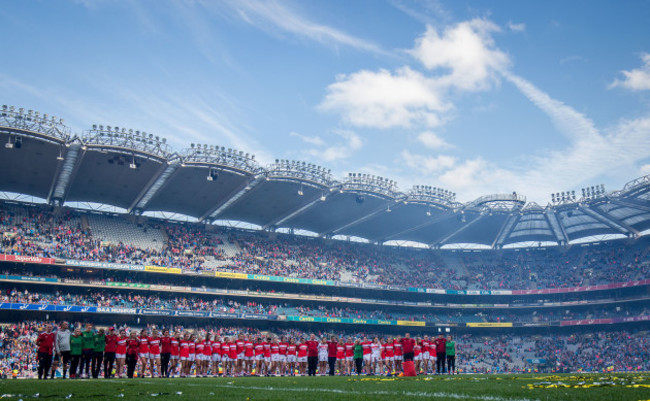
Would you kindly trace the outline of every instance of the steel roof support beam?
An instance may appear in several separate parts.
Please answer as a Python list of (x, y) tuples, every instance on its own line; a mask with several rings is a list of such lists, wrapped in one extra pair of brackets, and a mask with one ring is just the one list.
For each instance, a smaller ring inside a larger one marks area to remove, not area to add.
[(462, 232), (473, 225), (485, 216), (481, 214), (469, 222), (466, 223), (462, 226), (450, 234), (440, 240), (430, 244), (429, 245), (430, 248), (434, 248), (443, 245), (450, 239)]
[(58, 201), (61, 205), (63, 203), (70, 185), (72, 176), (75, 171), (79, 157), (81, 146), (79, 143), (72, 143), (65, 153), (65, 159), (58, 174), (55, 178), (55, 183), (52, 187), (48, 199), (48, 204), (54, 201)]
[(180, 162), (177, 161), (165, 166), (163, 165), (157, 174), (141, 192), (128, 209), (128, 213), (135, 211), (133, 210), (141, 211), (145, 210), (146, 206), (150, 201), (159, 191), (170, 178), (173, 174), (180, 166)]
[[(320, 202), (323, 202), (321, 201), (319, 196), (319, 199), (317, 199), (303, 206), (297, 210), (283, 218), (279, 220), (274, 224), (278, 226), (304, 213)], [(338, 192), (334, 192), (334, 193), (326, 197), (328, 198), (332, 196), (336, 196)]]
[(567, 233), (562, 225), (553, 209), (549, 209), (543, 214), (551, 230), (554, 234), (559, 245), (568, 245), (569, 239)]
[(409, 228), (389, 235), (382, 239), (378, 238), (372, 239), (371, 242), (386, 241), (392, 240), (393, 238), (400, 237), (404, 235), (421, 229), (431, 225), (440, 223), (455, 217), (460, 216), (460, 214), (450, 212), (450, 213), (440, 216), (431, 219), (414, 227)]
[(504, 242), (510, 235), (521, 218), (521, 214), (512, 212), (514, 213), (510, 213), (507, 219), (502, 226), (494, 240), (491, 246), (493, 248), (501, 248)]
[(626, 201), (622, 201), (617, 199), (609, 198), (611, 199), (607, 199), (612, 203), (622, 206), (639, 210), (641, 210), (645, 212), (650, 212), (650, 207), (634, 202)]
[(321, 201), (322, 194), (318, 194), (318, 195), (310, 199), (307, 204), (299, 206), (297, 209), (294, 209), (283, 215), (275, 218), (263, 226), (261, 230), (266, 230), (273, 227), (276, 227), (285, 222), (305, 211), (311, 207)]
[[(402, 202), (392, 202), (392, 205), (390, 201), (387, 205), (378, 207), (377, 209), (373, 210), (361, 217), (355, 220), (340, 227), (336, 228), (332, 230), (327, 230), (326, 234), (327, 233), (331, 233), (331, 235), (337, 235), (341, 231), (347, 228), (351, 227), (355, 225), (363, 222), (375, 216), (380, 213), (385, 212), (391, 206), (398, 206)], [(322, 235), (326, 233), (321, 233), (318, 235)]]
[(229, 197), (224, 201), (217, 205), (211, 209), (198, 219), (203, 222), (209, 219), (212, 221), (216, 220), (216, 218), (235, 202), (241, 198), (244, 194), (251, 190), (261, 182), (265, 180), (265, 176), (261, 175), (256, 177), (251, 181), (249, 181), (235, 189)]
[(591, 217), (608, 226), (628, 236), (638, 236), (639, 232), (633, 228), (617, 220), (614, 216), (608, 215), (600, 211), (591, 208), (585, 205), (581, 205), (580, 210)]

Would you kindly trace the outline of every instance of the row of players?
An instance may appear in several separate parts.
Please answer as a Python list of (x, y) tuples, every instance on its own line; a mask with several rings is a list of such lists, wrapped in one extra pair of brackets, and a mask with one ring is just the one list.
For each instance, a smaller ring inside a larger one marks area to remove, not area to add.
[(70, 378), (98, 378), (102, 367), (104, 378), (123, 377), (125, 368), (127, 377), (132, 378), (139, 361), (139, 377), (145, 377), (148, 372), (153, 377), (223, 376), (274, 375), (317, 375), (333, 375), (338, 371), (340, 375), (363, 374), (389, 374), (402, 372), (402, 361), (414, 361), (416, 372), (455, 373), (456, 348), (452, 336), (411, 338), (408, 332), (404, 337), (368, 338), (338, 338), (334, 336), (317, 339), (315, 334), (297, 339), (284, 337), (252, 337), (244, 334), (223, 337), (208, 333), (171, 332), (167, 329), (137, 332), (114, 328), (94, 330), (92, 324), (88, 323), (84, 330), (77, 328), (71, 334), (67, 322), (63, 322), (57, 332), (49, 324), (37, 339), (39, 363), (38, 376), (46, 379), (54, 357), (55, 368), (61, 363), (64, 379), (70, 364)]

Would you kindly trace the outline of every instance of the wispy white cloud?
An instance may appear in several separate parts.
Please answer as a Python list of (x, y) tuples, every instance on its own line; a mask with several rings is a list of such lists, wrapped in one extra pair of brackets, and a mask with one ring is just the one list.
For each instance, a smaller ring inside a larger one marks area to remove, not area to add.
[(299, 138), (304, 142), (311, 145), (318, 146), (325, 146), (326, 144), (324, 140), (318, 136), (308, 136), (302, 135), (296, 132), (290, 132), (290, 134), (288, 135)]
[(516, 32), (524, 32), (526, 29), (526, 24), (524, 23), (514, 23), (513, 21), (509, 21), (508, 23), (508, 27), (511, 31)]
[(307, 154), (327, 162), (331, 162), (348, 158), (356, 151), (363, 147), (363, 141), (359, 135), (352, 131), (348, 130), (334, 130), (333, 133), (334, 134), (342, 139), (330, 145), (325, 147), (314, 148), (307, 150)]
[(420, 172), (421, 173), (426, 175), (450, 169), (456, 164), (456, 158), (446, 155), (430, 156), (426, 156), (412, 153), (407, 150), (403, 150), (400, 155), (403, 162), (409, 167)]
[(418, 142), (419, 142), (426, 147), (430, 149), (436, 150), (445, 149), (452, 147), (452, 146), (442, 138), (433, 132), (429, 131), (425, 131), (420, 133), (417, 137)]
[(313, 21), (307, 16), (300, 13), (297, 9), (290, 7), (285, 3), (272, 0), (268, 1), (252, 0), (238, 0), (221, 2), (203, 1), (202, 4), (208, 9), (215, 10), (222, 14), (227, 13), (232, 17), (238, 18), (248, 24), (267, 31), (287, 33), (299, 38), (303, 38), (329, 46), (337, 47), (342, 46), (377, 54), (390, 55), (390, 53), (385, 51), (375, 44), (367, 40), (356, 37), (339, 29)]
[(549, 116), (553, 122), (560, 131), (573, 139), (592, 139), (598, 136), (598, 131), (591, 120), (582, 114), (558, 100), (552, 98), (547, 94), (523, 78), (503, 70), (503, 76), (514, 85), (525, 96), (534, 104)]
[(640, 56), (644, 64), (642, 66), (636, 69), (628, 70), (623, 70), (619, 73), (623, 74), (623, 79), (616, 79), (610, 84), (609, 88), (620, 87), (635, 91), (650, 90), (650, 53), (644, 53)]
[(457, 164), (439, 177), (440, 181), (464, 196), (477, 196), (491, 192), (506, 192), (517, 191), (529, 196), (533, 200), (548, 200), (550, 193), (592, 183), (594, 179), (618, 170), (629, 171), (633, 170), (639, 161), (646, 160), (650, 152), (650, 116), (622, 122), (603, 132), (597, 130), (592, 121), (572, 108), (552, 98), (531, 83), (520, 77), (508, 74), (507, 79), (511, 82), (555, 123), (559, 131), (565, 134), (570, 143), (566, 148), (539, 155), (528, 155), (526, 163), (518, 167), (507, 169), (481, 158), (469, 159)]

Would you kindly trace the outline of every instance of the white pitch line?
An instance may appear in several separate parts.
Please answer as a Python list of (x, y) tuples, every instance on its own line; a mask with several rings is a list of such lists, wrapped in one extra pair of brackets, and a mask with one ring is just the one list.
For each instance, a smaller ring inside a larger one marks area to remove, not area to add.
[[(450, 398), (464, 400), (495, 401), (540, 401), (526, 398), (507, 398), (495, 396), (476, 396), (463, 394), (440, 392), (433, 392), (389, 391), (359, 391), (335, 389), (315, 388), (299, 388), (275, 387), (245, 386), (221, 385), (209, 385), (210, 387), (249, 390), (279, 391), (298, 392), (319, 392), (343, 394), (354, 395), (383, 395), (404, 396), (434, 398)], [(195, 384), (201, 387), (202, 384)]]

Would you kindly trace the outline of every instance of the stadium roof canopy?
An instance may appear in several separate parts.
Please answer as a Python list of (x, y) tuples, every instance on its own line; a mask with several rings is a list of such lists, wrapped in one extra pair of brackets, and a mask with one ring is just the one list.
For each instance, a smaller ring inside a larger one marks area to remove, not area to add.
[(470, 243), (499, 248), (509, 244), (534, 241), (564, 244), (591, 236), (614, 234), (633, 237), (650, 228), (650, 175), (628, 182), (620, 191), (606, 192), (602, 186), (585, 188), (581, 197), (569, 192), (553, 194), (553, 203), (545, 207), (526, 202), (525, 196), (515, 193), (484, 196), (465, 204), (455, 201), (455, 194), (440, 188), (418, 185), (404, 193), (399, 191), (395, 182), (381, 177), (352, 173), (343, 180), (334, 180), (329, 169), (306, 162), (278, 160), (266, 167), (259, 166), (252, 154), (217, 146), (192, 144), (187, 150), (175, 151), (168, 147), (164, 138), (123, 128), (97, 125), (79, 135), (73, 135), (60, 119), (35, 112), (3, 106), (0, 115), (0, 191), (31, 195), (59, 205), (75, 201), (92, 202), (120, 207), (131, 213), (159, 211), (192, 216), (202, 221), (233, 220), (251, 223), (269, 230), (284, 228), (306, 230), (325, 236), (343, 235), (364, 238), (372, 242), (413, 241), (435, 247)]

